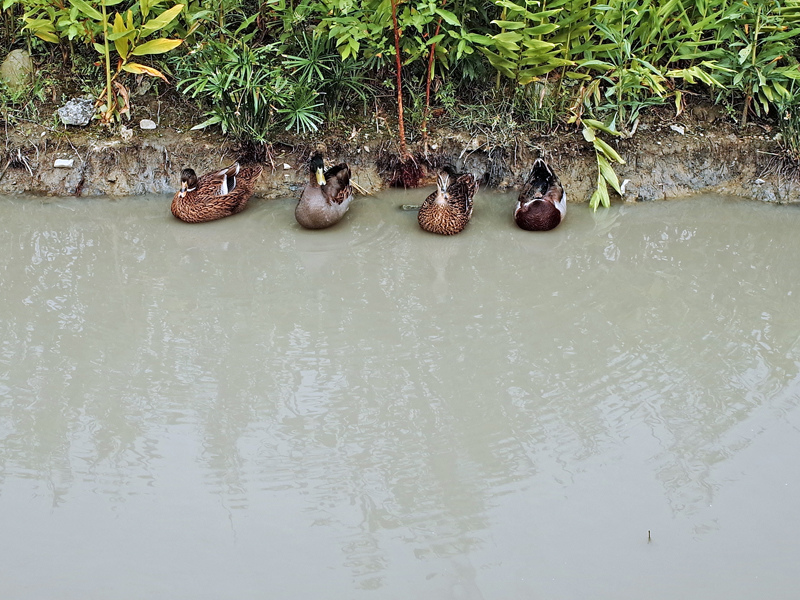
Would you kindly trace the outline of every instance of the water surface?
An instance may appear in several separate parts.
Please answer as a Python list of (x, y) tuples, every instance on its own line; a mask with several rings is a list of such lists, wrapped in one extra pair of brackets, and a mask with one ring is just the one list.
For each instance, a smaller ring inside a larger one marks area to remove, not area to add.
[(795, 598), (800, 580), (800, 411), (800, 209), (720, 198), (617, 207), (595, 214), (576, 204), (561, 227), (544, 235), (520, 231), (510, 221), (513, 196), (480, 192), (468, 230), (452, 239), (425, 234), (400, 204), (420, 201), (425, 191), (357, 199), (345, 220), (329, 231), (304, 232), (293, 221), (294, 200), (256, 201), (240, 215), (209, 224), (187, 225), (170, 217), (167, 197), (102, 200), (7, 198), (0, 202), (0, 546), (0, 598), (25, 599), (138, 600), (142, 598), (233, 600), (276, 598), (564, 599)]

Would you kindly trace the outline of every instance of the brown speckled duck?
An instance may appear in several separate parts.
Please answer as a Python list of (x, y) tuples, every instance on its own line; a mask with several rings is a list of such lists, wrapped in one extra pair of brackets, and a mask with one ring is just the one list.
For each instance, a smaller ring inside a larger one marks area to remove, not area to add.
[(321, 229), (329, 227), (339, 222), (348, 210), (353, 198), (353, 189), (350, 183), (350, 169), (346, 163), (341, 163), (325, 171), (322, 152), (315, 152), (310, 161), (310, 178), (303, 191), (296, 207), (295, 214), (296, 219), (301, 226), (308, 229)]
[(473, 197), (478, 187), (475, 177), (471, 174), (452, 174), (445, 172), (437, 175), (437, 190), (427, 197), (419, 210), (418, 219), (421, 228), (429, 232), (444, 235), (453, 235), (462, 231), (470, 220), (473, 208)]
[(554, 172), (542, 158), (538, 158), (534, 163), (532, 171), (526, 183), (520, 193), (514, 215), (514, 220), (520, 228), (531, 231), (544, 231), (552, 229), (560, 224), (566, 213), (566, 194), (557, 176)]
[(181, 172), (181, 189), (175, 194), (171, 206), (172, 214), (179, 219), (191, 223), (205, 222), (219, 219), (243, 211), (252, 195), (256, 181), (262, 172), (262, 166), (256, 165), (241, 168), (238, 162), (219, 171), (206, 174), (199, 178), (193, 169), (187, 168)]

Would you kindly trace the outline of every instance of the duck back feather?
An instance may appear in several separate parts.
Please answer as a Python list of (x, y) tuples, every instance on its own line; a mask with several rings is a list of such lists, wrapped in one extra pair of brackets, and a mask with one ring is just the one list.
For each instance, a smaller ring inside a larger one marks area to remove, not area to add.
[(558, 177), (546, 162), (542, 158), (538, 158), (534, 163), (530, 176), (520, 193), (514, 215), (515, 221), (520, 228), (531, 231), (544, 231), (553, 229), (560, 224), (566, 213), (566, 195)]

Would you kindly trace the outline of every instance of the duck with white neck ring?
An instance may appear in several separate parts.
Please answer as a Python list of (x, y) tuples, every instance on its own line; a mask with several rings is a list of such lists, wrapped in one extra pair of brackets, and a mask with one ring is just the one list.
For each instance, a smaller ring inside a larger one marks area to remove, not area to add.
[(253, 193), (255, 183), (262, 171), (260, 164), (242, 168), (238, 162), (219, 171), (206, 174), (198, 178), (194, 170), (190, 168), (183, 169), (181, 173), (181, 188), (174, 196), (171, 206), (171, 212), (178, 219), (191, 223), (206, 222), (223, 218), (242, 211)]

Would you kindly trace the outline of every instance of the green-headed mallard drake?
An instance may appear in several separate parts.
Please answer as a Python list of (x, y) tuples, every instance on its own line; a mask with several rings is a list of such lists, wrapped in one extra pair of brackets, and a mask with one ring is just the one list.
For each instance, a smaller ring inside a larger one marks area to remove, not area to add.
[(184, 221), (194, 223), (212, 221), (243, 211), (254, 190), (255, 182), (262, 172), (262, 166), (256, 165), (241, 168), (238, 162), (219, 171), (206, 174), (199, 178), (193, 169), (187, 168), (181, 172), (181, 189), (175, 194), (171, 206), (172, 215)]
[(340, 221), (348, 210), (353, 198), (353, 193), (350, 178), (351, 173), (347, 163), (342, 163), (332, 167), (324, 172), (323, 154), (317, 151), (310, 160), (310, 178), (303, 191), (296, 207), (295, 214), (296, 219), (301, 226), (308, 229), (320, 229), (329, 227)]
[(520, 228), (531, 231), (544, 231), (552, 229), (560, 224), (566, 213), (566, 194), (557, 176), (554, 172), (542, 158), (538, 158), (534, 163), (532, 171), (526, 183), (520, 192), (517, 205), (514, 214), (514, 220)]
[(470, 220), (473, 208), (473, 197), (478, 187), (475, 177), (471, 173), (459, 174), (444, 172), (437, 175), (437, 190), (427, 197), (419, 210), (418, 219), (421, 228), (429, 232), (445, 235), (453, 235), (462, 231)]

